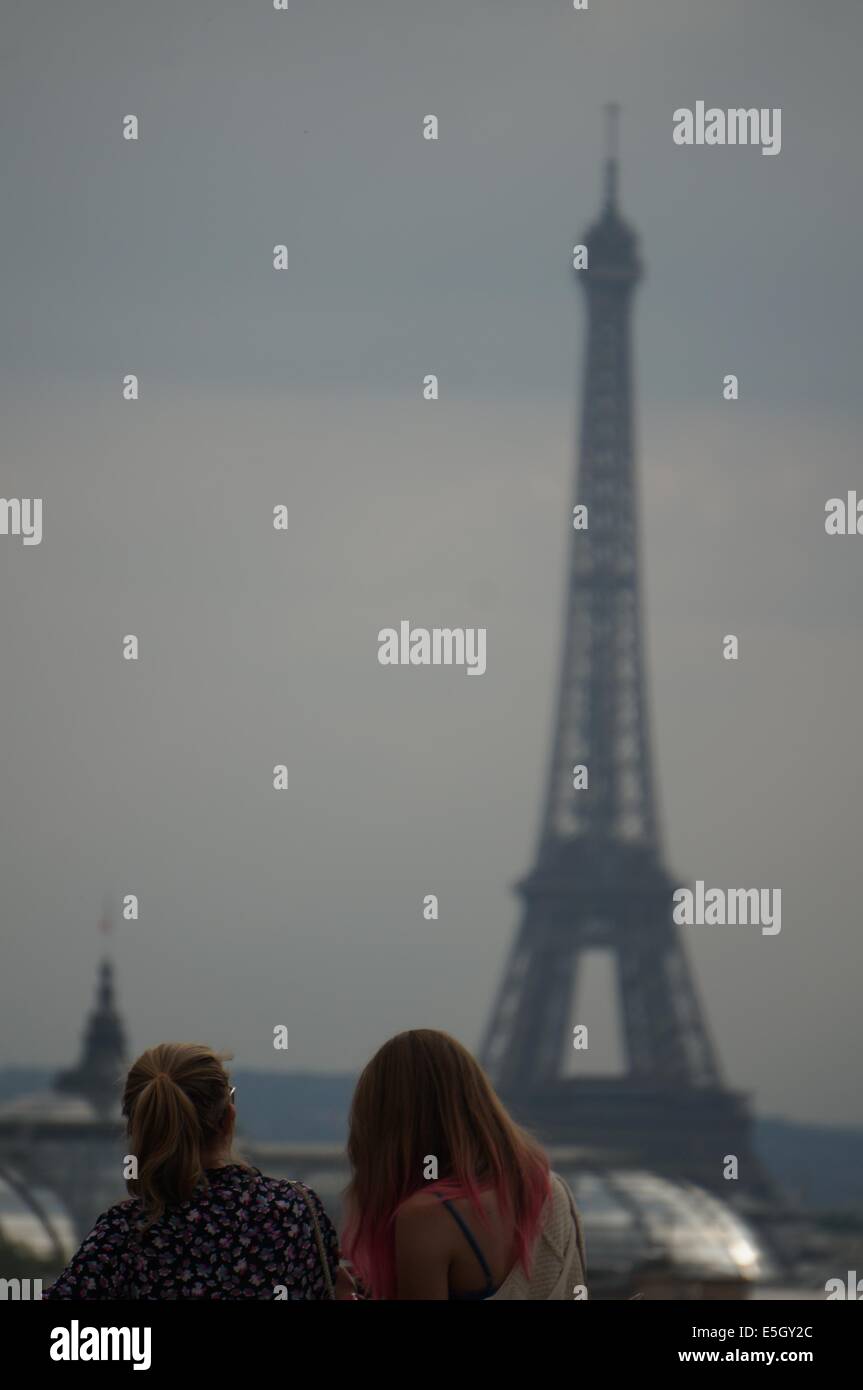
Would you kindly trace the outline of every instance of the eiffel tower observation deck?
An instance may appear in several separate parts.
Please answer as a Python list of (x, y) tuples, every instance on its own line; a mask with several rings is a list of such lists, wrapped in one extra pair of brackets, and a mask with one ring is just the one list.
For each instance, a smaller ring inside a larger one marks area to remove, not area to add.
[[(752, 1150), (746, 1099), (726, 1089), (683, 943), (672, 917), (674, 882), (665, 869), (650, 732), (644, 655), (631, 326), (634, 291), (643, 273), (637, 235), (620, 212), (616, 108), (609, 108), (603, 207), (584, 237), (586, 264), (575, 272), (586, 297), (587, 329), (578, 460), (555, 721), (534, 869), (518, 887), (525, 906), (484, 1040), (483, 1061), (513, 1113), (549, 1143), (592, 1147), (670, 1177), (693, 1180), (728, 1197), (733, 1189), (767, 1197), (771, 1187)], [(577, 986), (587, 953), (599, 950), (610, 957), (615, 970), (625, 1066), (622, 1076), (579, 1076), (579, 1061), (591, 1053), (573, 1051), (573, 1023), (585, 1023)], [(731, 1184), (722, 1177), (726, 1156), (737, 1156), (740, 1182)]]

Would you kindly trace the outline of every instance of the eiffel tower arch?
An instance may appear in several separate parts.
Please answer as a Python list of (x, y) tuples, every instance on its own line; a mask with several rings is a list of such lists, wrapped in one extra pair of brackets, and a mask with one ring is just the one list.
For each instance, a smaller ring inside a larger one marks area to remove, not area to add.
[[(642, 273), (637, 236), (618, 211), (617, 108), (609, 108), (604, 207), (584, 239), (589, 261), (577, 274), (586, 295), (587, 335), (575, 504), (587, 506), (587, 528), (572, 531), (557, 705), (535, 868), (519, 886), (524, 911), (482, 1045), (483, 1064), (514, 1113), (550, 1143), (586, 1145), (672, 1177), (691, 1179), (728, 1196), (729, 1185), (766, 1198), (771, 1186), (751, 1149), (749, 1114), (744, 1097), (727, 1090), (672, 909), (674, 883), (664, 867), (652, 756), (644, 662), (631, 332), (633, 293)], [(581, 1078), (564, 1073), (576, 988), (586, 951), (607, 951), (615, 967), (626, 1069), (620, 1078)], [(723, 1180), (723, 1158), (732, 1153), (740, 1160), (740, 1186)], [(574, 789), (574, 768), (587, 768), (587, 789)]]

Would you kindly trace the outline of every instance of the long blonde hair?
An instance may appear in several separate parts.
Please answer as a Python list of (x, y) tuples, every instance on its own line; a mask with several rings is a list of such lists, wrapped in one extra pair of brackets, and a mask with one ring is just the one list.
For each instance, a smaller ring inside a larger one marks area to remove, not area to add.
[(230, 1131), (225, 1128), (226, 1114), (231, 1103), (230, 1084), (223, 1057), (203, 1045), (188, 1043), (164, 1043), (144, 1051), (131, 1067), (125, 1085), (122, 1109), (126, 1118), (132, 1156), (137, 1159), (137, 1177), (127, 1179), (127, 1190), (141, 1201), (146, 1227), (159, 1218), (167, 1207), (188, 1200), (199, 1183), (206, 1180), (201, 1157), (230, 1139)]

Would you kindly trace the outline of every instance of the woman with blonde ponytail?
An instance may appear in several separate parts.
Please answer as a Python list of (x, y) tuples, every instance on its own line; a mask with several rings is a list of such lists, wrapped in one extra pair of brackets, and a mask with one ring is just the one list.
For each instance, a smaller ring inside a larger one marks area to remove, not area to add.
[(315, 1193), (296, 1182), (268, 1177), (237, 1159), (231, 1152), (236, 1116), (234, 1092), (221, 1057), (203, 1045), (170, 1042), (145, 1051), (128, 1071), (123, 1100), (131, 1156), (137, 1160), (137, 1175), (126, 1183), (132, 1198), (105, 1211), (68, 1266), (43, 1297), (58, 1300), (144, 1299), (149, 1300), (204, 1299), (311, 1300), (333, 1298), (339, 1261), (336, 1233)]

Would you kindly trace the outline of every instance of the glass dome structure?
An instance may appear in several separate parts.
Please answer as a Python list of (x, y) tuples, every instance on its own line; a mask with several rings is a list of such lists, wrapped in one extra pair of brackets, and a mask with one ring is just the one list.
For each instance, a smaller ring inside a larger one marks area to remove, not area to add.
[(729, 1205), (696, 1184), (671, 1180), (654, 1173), (637, 1170), (594, 1170), (557, 1168), (571, 1186), (583, 1217), (589, 1269), (610, 1279), (625, 1280), (639, 1269), (660, 1266), (682, 1281), (695, 1280), (742, 1283), (756, 1283), (774, 1276), (773, 1264), (756, 1232)]

